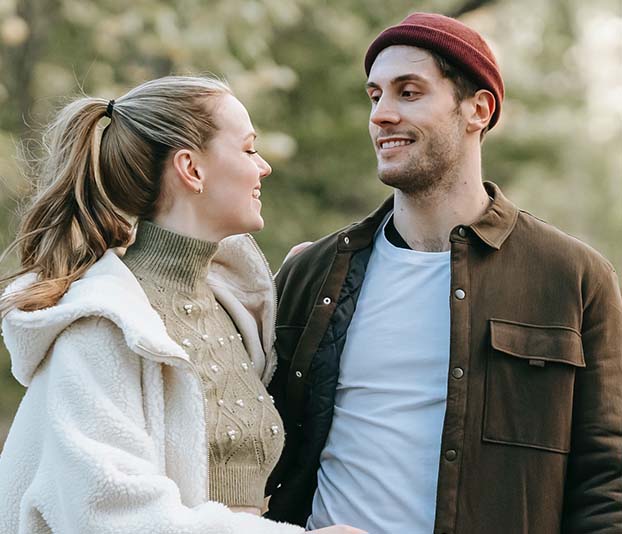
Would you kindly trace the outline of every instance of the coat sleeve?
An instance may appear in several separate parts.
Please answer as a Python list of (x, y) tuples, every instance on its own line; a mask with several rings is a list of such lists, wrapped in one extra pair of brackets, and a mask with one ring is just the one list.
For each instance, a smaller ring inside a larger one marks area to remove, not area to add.
[(562, 533), (567, 534), (612, 534), (622, 532), (622, 301), (615, 271), (609, 267), (598, 283), (593, 283), (591, 289), (586, 282), (583, 316), (582, 336), (586, 367), (576, 374), (572, 438), (565, 491), (565, 507)]
[(129, 351), (120, 330), (109, 320), (89, 317), (76, 322), (58, 338), (41, 374), (47, 375), (41, 382), (45, 388), (45, 403), (41, 408), (47, 412), (42, 454), (36, 477), (22, 499), (20, 525), (28, 532), (37, 532), (34, 526), (44, 521), (56, 532), (88, 532), (92, 534), (136, 534), (148, 532), (155, 534), (297, 534), (304, 531), (299, 527), (275, 522), (245, 513), (234, 513), (220, 503), (208, 502), (192, 508), (182, 505), (178, 486), (158, 469), (156, 448), (145, 428), (141, 389), (140, 357)]

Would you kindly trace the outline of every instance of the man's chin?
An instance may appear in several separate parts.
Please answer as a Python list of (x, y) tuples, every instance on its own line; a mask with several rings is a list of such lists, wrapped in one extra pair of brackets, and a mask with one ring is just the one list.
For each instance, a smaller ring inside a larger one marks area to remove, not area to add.
[(395, 189), (399, 190), (403, 193), (409, 196), (419, 196), (424, 195), (435, 189), (439, 184), (438, 177), (430, 173), (422, 175), (411, 172), (407, 172), (396, 170), (391, 171), (378, 169), (378, 178), (384, 184)]
[(412, 179), (401, 169), (396, 169), (378, 168), (378, 179), (387, 186), (396, 188), (401, 189), (401, 186), (407, 185)]

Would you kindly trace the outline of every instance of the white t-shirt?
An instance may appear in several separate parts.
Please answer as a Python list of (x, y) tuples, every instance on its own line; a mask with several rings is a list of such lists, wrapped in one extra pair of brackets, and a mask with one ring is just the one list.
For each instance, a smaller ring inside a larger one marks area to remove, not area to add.
[(307, 528), (316, 529), (335, 524), (348, 524), (366, 530), (371, 534), (429, 534), (433, 532), (442, 430), (446, 404), (449, 356), (450, 324), (450, 252), (430, 253), (396, 247), (387, 240), (383, 225), (377, 234), (356, 309), (350, 325), (341, 359), (332, 426), (320, 459), (317, 488)]

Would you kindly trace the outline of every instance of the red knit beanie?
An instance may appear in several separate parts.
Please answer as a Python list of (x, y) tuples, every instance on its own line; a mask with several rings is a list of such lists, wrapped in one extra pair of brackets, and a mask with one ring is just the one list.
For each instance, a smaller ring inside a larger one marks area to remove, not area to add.
[(399, 24), (383, 31), (372, 43), (367, 51), (365, 59), (365, 68), (367, 76), (377, 56), (383, 49), (395, 45), (408, 45), (430, 50), (445, 58), (452, 64), (464, 72), (476, 85), (488, 90), (495, 96), (496, 108), (489, 124), (489, 128), (493, 127), (499, 119), (504, 92), (503, 81), (494, 55), (484, 40), (477, 32), (455, 19), (438, 14), (424, 13), (412, 13)]

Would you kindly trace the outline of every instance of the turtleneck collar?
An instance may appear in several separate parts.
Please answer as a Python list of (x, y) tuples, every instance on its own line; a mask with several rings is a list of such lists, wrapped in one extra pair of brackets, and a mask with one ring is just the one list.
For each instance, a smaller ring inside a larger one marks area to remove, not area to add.
[(148, 221), (140, 221), (137, 228), (135, 241), (128, 249), (122, 260), (133, 273), (142, 277), (150, 277), (154, 280), (181, 291), (194, 291), (198, 286), (205, 281), (209, 267), (210, 261), (218, 249), (218, 243), (209, 242), (179, 234)]

